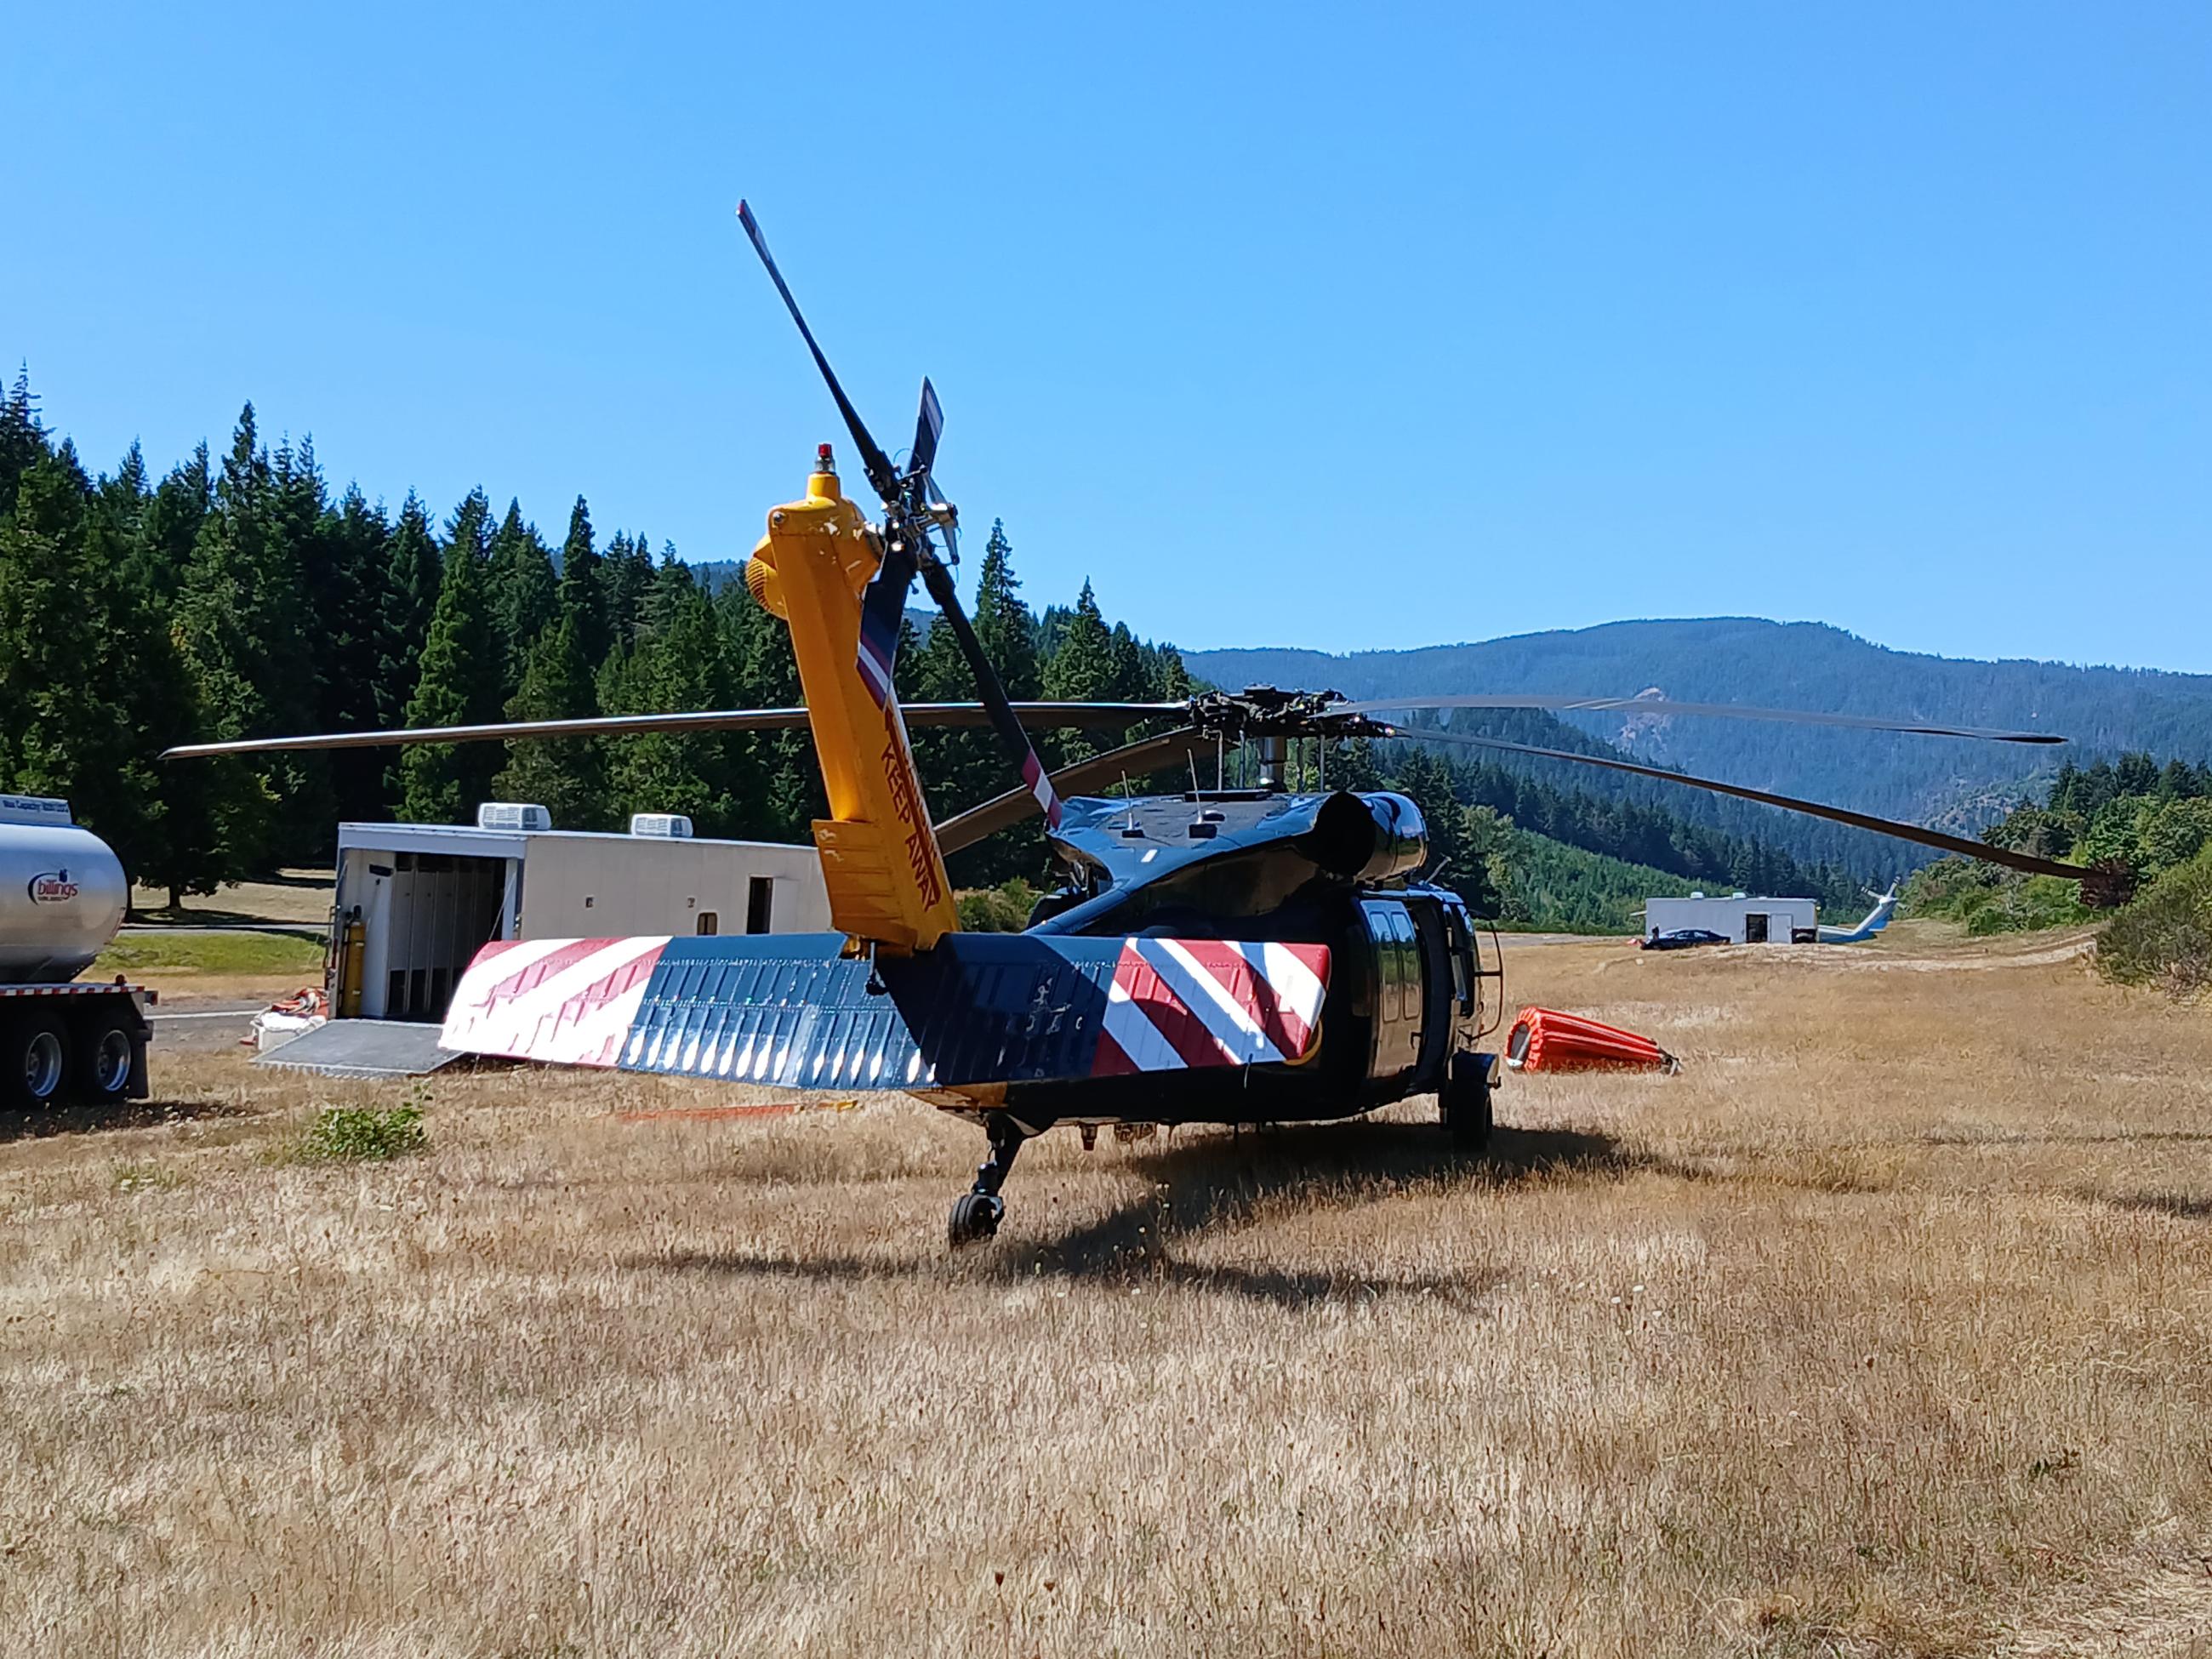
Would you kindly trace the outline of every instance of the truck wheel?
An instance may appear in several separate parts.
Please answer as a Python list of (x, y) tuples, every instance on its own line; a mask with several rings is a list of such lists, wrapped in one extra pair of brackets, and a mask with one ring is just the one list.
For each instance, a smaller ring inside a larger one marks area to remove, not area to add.
[(61, 1094), (68, 1073), (68, 1051), (65, 1030), (60, 1020), (48, 1012), (26, 1013), (15, 1015), (4, 1027), (5, 1041), (0, 1044), (0, 1086), (9, 1105), (22, 1110), (41, 1109), (53, 1103)]
[(1493, 1127), (1490, 1055), (1462, 1052), (1452, 1056), (1448, 1080), (1440, 1093), (1440, 1118), (1456, 1150), (1478, 1153), (1487, 1147)]
[(80, 1026), (73, 1049), (72, 1093), (92, 1104), (106, 1104), (122, 1102), (128, 1095), (134, 1063), (134, 1045), (131, 1033), (109, 1016), (94, 1015)]

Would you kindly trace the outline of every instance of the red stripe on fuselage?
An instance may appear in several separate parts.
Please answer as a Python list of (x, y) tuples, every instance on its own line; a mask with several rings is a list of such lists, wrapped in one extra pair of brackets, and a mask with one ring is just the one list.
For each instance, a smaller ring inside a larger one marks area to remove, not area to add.
[(1222, 1046), (1201, 1020), (1138, 953), (1133, 945), (1125, 945), (1115, 981), (1188, 1066), (1218, 1066), (1229, 1062)]
[(1139, 1069), (1110, 1034), (1102, 1029), (1099, 1032), (1094, 1055), (1091, 1075), (1095, 1077), (1110, 1077), (1136, 1074)]
[(1251, 1017), (1286, 1060), (1304, 1054), (1310, 1035), (1306, 1021), (1283, 1005), (1279, 989), (1237, 945), (1217, 941), (1177, 940), (1184, 951)]

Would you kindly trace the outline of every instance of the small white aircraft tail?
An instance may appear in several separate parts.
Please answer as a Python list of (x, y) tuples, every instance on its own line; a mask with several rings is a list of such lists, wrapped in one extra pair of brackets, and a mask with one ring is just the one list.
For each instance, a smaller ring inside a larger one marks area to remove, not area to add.
[(1899, 900), (1896, 887), (1893, 882), (1887, 892), (1877, 894), (1868, 889), (1868, 896), (1875, 900), (1875, 908), (1853, 928), (1820, 927), (1818, 930), (1819, 942), (1826, 944), (1849, 944), (1863, 942), (1872, 939), (1887, 927)]

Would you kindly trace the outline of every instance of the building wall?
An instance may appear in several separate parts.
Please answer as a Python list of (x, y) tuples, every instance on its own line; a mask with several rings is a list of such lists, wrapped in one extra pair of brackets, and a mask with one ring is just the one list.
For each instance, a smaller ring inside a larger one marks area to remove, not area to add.
[(526, 939), (697, 933), (702, 915), (713, 917), (713, 933), (726, 935), (745, 933), (753, 878), (771, 883), (769, 929), (776, 933), (823, 931), (830, 922), (817, 852), (809, 846), (556, 834), (531, 836), (524, 865), (518, 937)]
[(343, 946), (347, 920), (357, 908), (363, 927), (361, 1013), (368, 1018), (437, 1018), (459, 975), (482, 945), (495, 938), (541, 939), (744, 933), (754, 917), (755, 882), (766, 883), (767, 932), (826, 932), (830, 918), (818, 857), (811, 846), (557, 832), (520, 834), (459, 826), (350, 823), (340, 824), (334, 946)]
[(1646, 901), (1644, 933), (1692, 928), (1709, 929), (1739, 943), (1746, 942), (1746, 916), (1758, 913), (1769, 917), (1767, 943), (1790, 944), (1793, 930), (1811, 930), (1816, 927), (1817, 903), (1810, 898), (1731, 897), (1655, 898)]

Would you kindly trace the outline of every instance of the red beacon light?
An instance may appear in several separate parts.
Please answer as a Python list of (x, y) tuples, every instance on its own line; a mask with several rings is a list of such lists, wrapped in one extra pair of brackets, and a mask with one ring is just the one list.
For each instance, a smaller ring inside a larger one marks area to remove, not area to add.
[(830, 442), (822, 442), (817, 447), (817, 464), (816, 471), (819, 473), (834, 475), (836, 471), (832, 446)]

